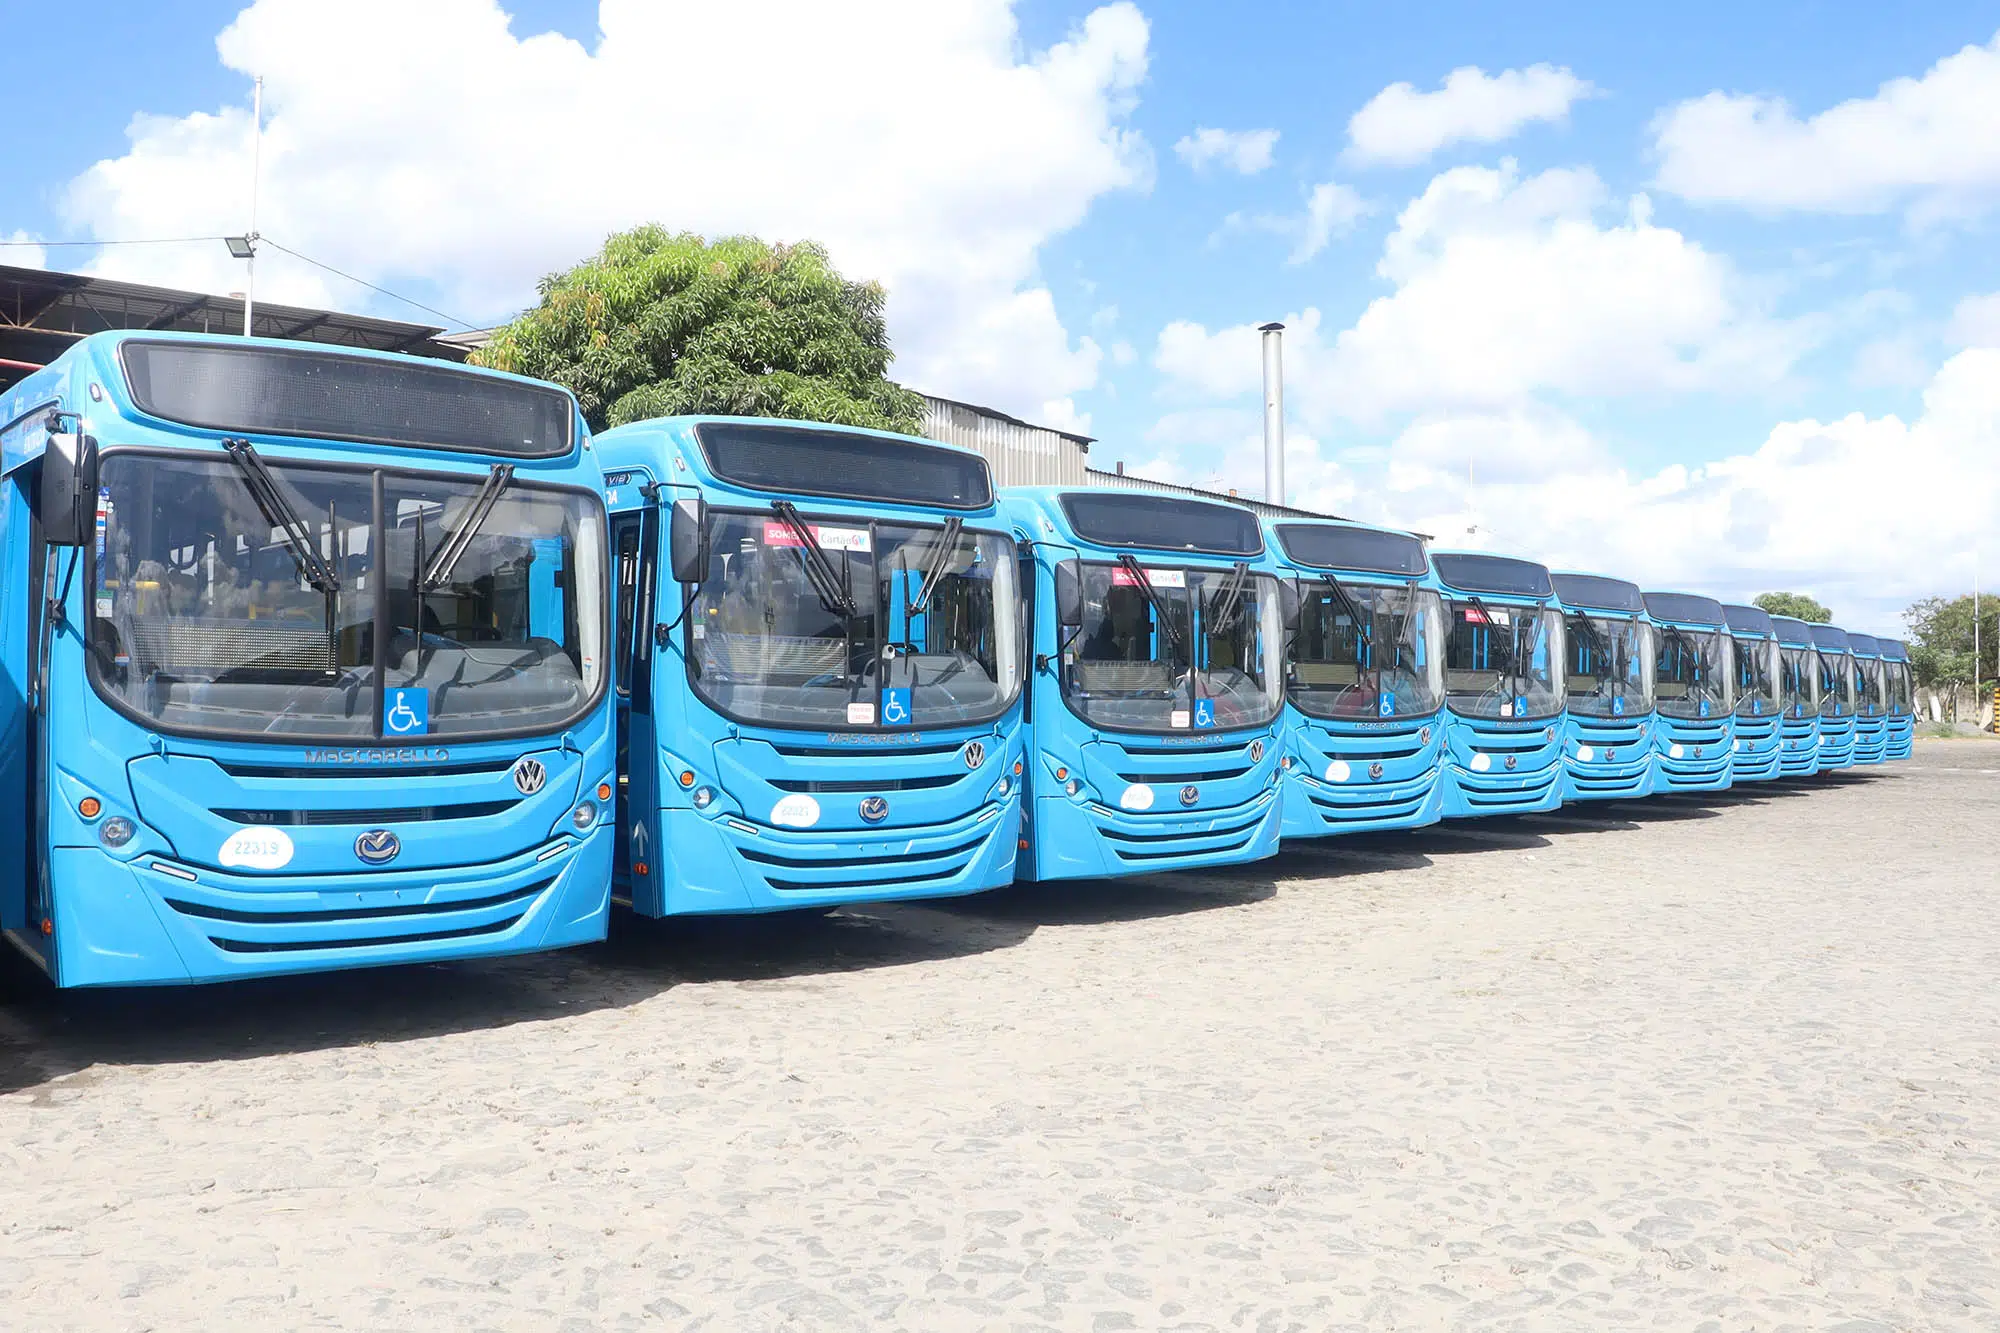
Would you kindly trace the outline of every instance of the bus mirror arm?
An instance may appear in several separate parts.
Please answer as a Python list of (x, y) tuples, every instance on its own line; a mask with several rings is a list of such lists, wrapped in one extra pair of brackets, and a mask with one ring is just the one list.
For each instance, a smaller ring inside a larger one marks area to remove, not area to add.
[(94, 537), (98, 480), (98, 448), (96, 440), (78, 430), (64, 432), (52, 428), (62, 423), (60, 414), (51, 418), (40, 478), (39, 506), (45, 542), (51, 546), (82, 547)]
[(675, 500), (670, 517), (669, 540), (671, 569), (674, 581), (684, 584), (700, 584), (707, 578), (709, 558), (707, 543), (706, 502), (701, 497)]

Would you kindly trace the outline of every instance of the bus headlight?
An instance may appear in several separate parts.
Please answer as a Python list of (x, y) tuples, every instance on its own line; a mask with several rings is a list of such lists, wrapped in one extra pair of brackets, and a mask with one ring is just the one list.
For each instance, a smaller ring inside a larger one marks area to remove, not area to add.
[(1009, 796), (1012, 790), (1011, 780), (1004, 775), (997, 783), (994, 789), (995, 798), (1004, 800)]
[(695, 790), (691, 798), (693, 806), (697, 809), (705, 809), (713, 802), (714, 796), (713, 790), (705, 785)]
[(136, 832), (136, 828), (132, 821), (122, 816), (114, 816), (105, 820), (99, 830), (100, 841), (105, 847), (113, 849), (121, 848), (132, 840)]
[(1073, 797), (1077, 795), (1080, 789), (1080, 785), (1077, 780), (1072, 778), (1067, 781), (1064, 788), (1066, 794)]
[(571, 815), (571, 822), (578, 831), (586, 831), (594, 825), (599, 809), (593, 801), (583, 801), (575, 807)]

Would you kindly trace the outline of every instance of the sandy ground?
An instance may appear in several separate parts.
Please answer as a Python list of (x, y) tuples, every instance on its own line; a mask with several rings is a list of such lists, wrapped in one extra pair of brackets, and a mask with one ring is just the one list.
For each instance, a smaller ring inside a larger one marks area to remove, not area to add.
[(33, 998), (0, 1014), (0, 1326), (12, 1328), (1050, 1329), (1602, 1328), (1825, 1330), (2000, 1328), (2000, 910), (2000, 744), (1923, 742), (1913, 763), (1815, 786), (1345, 841), (1225, 875), (1018, 892), (946, 906), (867, 909), (821, 921), (634, 928), (610, 946), (552, 957), (201, 991)]

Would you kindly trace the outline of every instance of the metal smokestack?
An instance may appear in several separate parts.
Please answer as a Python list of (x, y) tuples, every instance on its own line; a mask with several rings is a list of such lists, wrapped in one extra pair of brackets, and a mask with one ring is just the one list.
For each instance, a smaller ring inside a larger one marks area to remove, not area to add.
[(1265, 499), (1268, 503), (1283, 505), (1286, 497), (1284, 473), (1284, 426), (1282, 344), (1283, 323), (1273, 322), (1261, 326), (1264, 400)]

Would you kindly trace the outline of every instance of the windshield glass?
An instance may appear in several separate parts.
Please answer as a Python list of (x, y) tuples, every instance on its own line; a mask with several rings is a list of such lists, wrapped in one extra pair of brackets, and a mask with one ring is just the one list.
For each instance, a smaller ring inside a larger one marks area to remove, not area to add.
[(1147, 566), (1142, 569), (1153, 596), (1124, 565), (1085, 564), (1080, 567), (1082, 625), (1062, 627), (1064, 692), (1072, 708), (1087, 721), (1121, 729), (1158, 731), (1259, 726), (1275, 718), (1283, 699), (1278, 657), (1283, 639), (1282, 616), (1275, 577), (1252, 573), (1238, 581), (1235, 569), (1193, 569)]
[(1503, 606), (1472, 599), (1454, 599), (1446, 604), (1445, 678), (1448, 702), (1454, 711), (1470, 716), (1516, 720), (1540, 719), (1561, 713), (1564, 705), (1563, 681), (1556, 671), (1564, 649), (1561, 613), (1552, 608)]
[(1312, 716), (1345, 719), (1374, 719), (1429, 715), (1443, 703), (1442, 616), (1439, 594), (1416, 586), (1382, 587), (1343, 582), (1338, 591), (1322, 578), (1302, 578), (1300, 625), (1292, 640), (1289, 697), (1300, 710)]
[(1785, 711), (1792, 716), (1815, 712), (1819, 709), (1821, 682), (1817, 650), (1807, 647), (1782, 646), (1780, 650), (1780, 697)]
[(1772, 715), (1778, 709), (1778, 652), (1775, 640), (1757, 636), (1737, 636), (1734, 641), (1736, 711), (1747, 716)]
[(1657, 628), (1657, 706), (1663, 715), (1685, 718), (1705, 718), (1728, 713), (1733, 707), (1733, 670), (1730, 638), (1719, 630), (1679, 628), (1661, 624)]
[(709, 524), (709, 575), (695, 591), (687, 612), (690, 675), (697, 694), (727, 715), (755, 723), (823, 729), (953, 726), (995, 718), (1015, 700), (1021, 677), (1021, 632), (1013, 542), (998, 534), (961, 530), (947, 548), (944, 527), (808, 517), (803, 520), (832, 571), (830, 598), (818, 591), (809, 568), (815, 554), (786, 522), (766, 511), (713, 513)]
[(1654, 660), (1650, 624), (1634, 615), (1602, 615), (1571, 612), (1566, 617), (1565, 647), (1567, 708), (1573, 714), (1595, 717), (1619, 717), (1649, 714), (1654, 706)]
[[(462, 738), (565, 726), (597, 695), (603, 664), (604, 513), (594, 495), (515, 484), (504, 490), (445, 578), (433, 589), (422, 586), (426, 562), (471, 506), (486, 477), (422, 476), (266, 461), (278, 492), (303, 522), (306, 545), (330, 579), (311, 573), (229, 460), (112, 452), (102, 463), (90, 636), (92, 673), (100, 692), (154, 726), (277, 739)], [(396, 724), (384, 731), (377, 716), (377, 670), (388, 687), (407, 687)], [(374, 634), (378, 597), (385, 603), (390, 635), (378, 653)], [(384, 491), (383, 539), (376, 545), (378, 474)]]
[(1837, 716), (1852, 712), (1855, 704), (1855, 676), (1852, 657), (1845, 652), (1830, 652), (1819, 650), (1819, 686), (1822, 713), (1828, 716)]
[(1885, 662), (1885, 692), (1889, 710), (1897, 716), (1912, 714), (1911, 680), (1907, 663), (1902, 661)]
[(1855, 697), (1858, 705), (1870, 716), (1880, 716), (1886, 709), (1887, 699), (1885, 688), (1884, 662), (1877, 658), (1854, 658), (1855, 670)]

